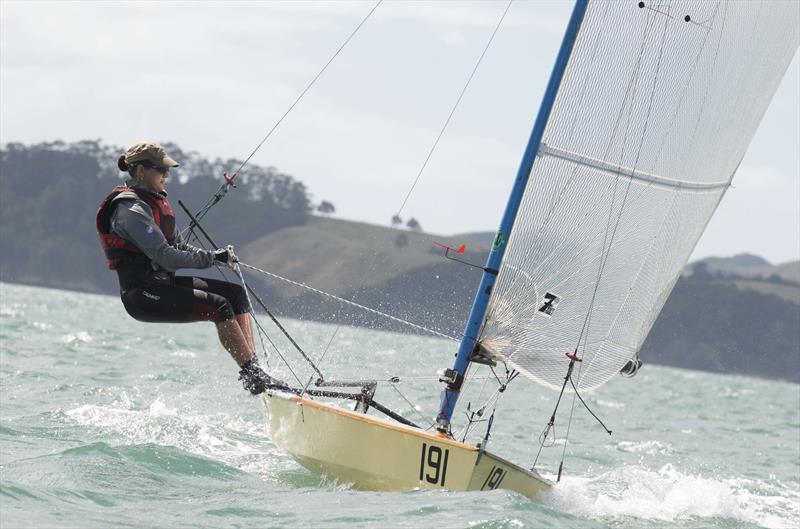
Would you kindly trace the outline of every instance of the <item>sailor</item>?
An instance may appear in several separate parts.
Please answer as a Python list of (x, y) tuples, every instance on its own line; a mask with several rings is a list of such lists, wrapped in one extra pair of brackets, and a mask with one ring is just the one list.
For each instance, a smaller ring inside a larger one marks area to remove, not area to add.
[(139, 321), (180, 323), (210, 320), (215, 323), (220, 341), (240, 367), (239, 378), (247, 390), (254, 394), (262, 393), (272, 381), (259, 365), (255, 353), (250, 308), (244, 288), (236, 284), (220, 280), (174, 275), (177, 270), (183, 268), (205, 269), (215, 265), (235, 266), (237, 259), (232, 246), (214, 251), (199, 249), (183, 241), (176, 228), (174, 212), (165, 192), (165, 185), (170, 169), (179, 166), (160, 145), (149, 141), (139, 141), (118, 158), (118, 169), (129, 172), (130, 178), (118, 186), (103, 200), (97, 213), (96, 226), (109, 268), (117, 272), (123, 305), (130, 316)]

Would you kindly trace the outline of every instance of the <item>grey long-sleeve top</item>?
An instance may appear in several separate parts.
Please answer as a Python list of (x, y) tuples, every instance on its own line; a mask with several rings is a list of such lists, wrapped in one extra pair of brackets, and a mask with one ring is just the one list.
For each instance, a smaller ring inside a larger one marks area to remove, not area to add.
[(213, 251), (204, 250), (193, 246), (183, 241), (176, 227), (175, 234), (176, 246), (171, 246), (162, 232), (155, 223), (151, 208), (147, 203), (138, 199), (120, 198), (110, 221), (113, 232), (134, 245), (159, 266), (173, 272), (182, 268), (190, 268), (203, 269), (212, 266), (213, 260)]

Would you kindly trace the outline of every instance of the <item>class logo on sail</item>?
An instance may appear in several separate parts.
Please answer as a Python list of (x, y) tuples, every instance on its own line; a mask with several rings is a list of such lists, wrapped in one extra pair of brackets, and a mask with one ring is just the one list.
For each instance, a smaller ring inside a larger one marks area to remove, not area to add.
[(555, 294), (547, 292), (544, 296), (542, 305), (538, 308), (538, 312), (548, 317), (552, 316), (561, 298)]

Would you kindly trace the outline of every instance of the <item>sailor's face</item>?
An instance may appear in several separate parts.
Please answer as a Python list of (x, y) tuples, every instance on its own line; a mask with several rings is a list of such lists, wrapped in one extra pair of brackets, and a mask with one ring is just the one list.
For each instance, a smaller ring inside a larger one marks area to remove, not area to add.
[(165, 192), (166, 180), (169, 174), (169, 169), (165, 167), (142, 167), (144, 172), (140, 182), (143, 186), (155, 192)]

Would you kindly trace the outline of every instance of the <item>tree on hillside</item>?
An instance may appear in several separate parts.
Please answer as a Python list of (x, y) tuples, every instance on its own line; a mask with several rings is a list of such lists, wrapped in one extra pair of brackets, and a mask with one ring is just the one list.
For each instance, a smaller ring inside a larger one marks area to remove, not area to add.
[(696, 263), (692, 269), (692, 278), (696, 280), (707, 280), (713, 277), (709, 270), (708, 263), (701, 261)]
[[(105, 268), (105, 263), (94, 228), (94, 219), (99, 202), (128, 175), (117, 168), (117, 157), (126, 150), (94, 140), (71, 143), (59, 141), (30, 145), (15, 143), (0, 145), (0, 255), (14, 255), (13, 259), (4, 260), (0, 269), (0, 280), (108, 292), (117, 291), (117, 280)], [(289, 175), (283, 174), (274, 168), (266, 168), (251, 164), (238, 186), (226, 195), (225, 201), (210, 212), (203, 225), (219, 239), (242, 245), (284, 227), (303, 225), (314, 208), (304, 185)], [(238, 165), (220, 160), (209, 161), (196, 153), (183, 151), (176, 145), (163, 143), (168, 152), (182, 164), (168, 180), (169, 197), (179, 198), (194, 212), (219, 190), (224, 172)], [(181, 209), (176, 211), (179, 224), (184, 227), (188, 222)]]
[(412, 217), (407, 221), (406, 225), (411, 231), (420, 232), (422, 231), (421, 225), (419, 223), (416, 219)]
[(326, 215), (333, 214), (335, 211), (335, 206), (331, 202), (323, 200), (317, 207), (317, 211), (321, 214)]
[(394, 244), (395, 247), (400, 248), (406, 247), (408, 244), (408, 238), (406, 234), (401, 232), (395, 239)]
[(396, 214), (392, 216), (391, 220), (391, 224), (393, 228), (395, 228), (403, 224), (402, 218), (397, 214)]

